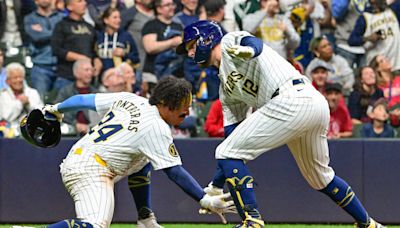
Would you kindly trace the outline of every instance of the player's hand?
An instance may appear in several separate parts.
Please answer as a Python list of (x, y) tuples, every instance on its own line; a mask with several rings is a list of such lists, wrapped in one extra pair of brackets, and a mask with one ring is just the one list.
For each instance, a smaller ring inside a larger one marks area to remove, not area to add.
[(208, 186), (203, 189), (205, 193), (211, 196), (220, 195), (224, 194), (223, 189), (221, 188), (219, 188), (213, 185), (211, 181), (208, 185)]
[[(202, 208), (199, 209), (199, 214), (205, 215), (206, 214), (210, 214), (214, 213), (218, 215), (220, 218), (223, 224), (227, 224), (227, 221), (225, 217), (225, 213), (237, 213), (236, 207), (233, 205), (223, 210), (225, 211), (221, 212), (214, 212), (208, 209)], [(208, 186), (203, 189), (206, 194), (212, 196), (223, 195), (224, 193), (222, 188), (219, 188), (213, 185), (211, 181)]]
[(248, 46), (233, 45), (232, 47), (226, 49), (229, 55), (230, 55), (233, 57), (244, 58), (246, 59), (254, 57), (255, 53), (253, 48)]
[(200, 214), (204, 214), (215, 213), (220, 216), (221, 219), (224, 224), (228, 223), (227, 222), (224, 216), (225, 213), (235, 213), (236, 210), (235, 207), (233, 200), (224, 201), (230, 197), (230, 193), (226, 193), (224, 194), (212, 196), (205, 194), (203, 198), (200, 200), (200, 204), (202, 208), (199, 211)]
[(226, 213), (232, 213), (237, 214), (237, 210), (235, 206), (236, 205), (231, 205), (223, 210), (223, 212), (218, 212), (212, 211), (208, 209), (202, 208), (199, 209), (199, 214), (203, 215), (207, 214), (211, 214), (213, 213), (217, 214), (220, 218), (223, 224), (227, 224), (228, 222), (225, 216)]
[(61, 122), (63, 117), (63, 113), (60, 113), (58, 110), (58, 104), (54, 104), (56, 105), (46, 105), (42, 108), (42, 112), (46, 120), (57, 121)]

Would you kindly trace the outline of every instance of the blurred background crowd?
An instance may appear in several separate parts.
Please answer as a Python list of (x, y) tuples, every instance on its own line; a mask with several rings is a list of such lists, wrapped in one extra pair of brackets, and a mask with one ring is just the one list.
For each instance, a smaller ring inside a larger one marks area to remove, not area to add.
[[(189, 80), (193, 87), (193, 105), (190, 114), (180, 126), (171, 128), (175, 138), (200, 137), (223, 137), (223, 117), (221, 103), (218, 99), (219, 81), (216, 67), (201, 69), (189, 58), (177, 55), (174, 50), (181, 42), (181, 35), (184, 27), (198, 20), (211, 20), (221, 24), (224, 33), (244, 29), (259, 38), (285, 58), (299, 71), (309, 78), (317, 90), (326, 96), (331, 112), (331, 118), (328, 138), (369, 137), (400, 137), (400, 0), (0, 0), (0, 137), (10, 138), (19, 137), (19, 120), (31, 110), (42, 107), (45, 103), (54, 104), (76, 94), (104, 92), (131, 92), (149, 98), (153, 88), (161, 77), (171, 75)], [(61, 132), (66, 136), (79, 136), (87, 133), (100, 119), (94, 111), (80, 111), (65, 114)]]

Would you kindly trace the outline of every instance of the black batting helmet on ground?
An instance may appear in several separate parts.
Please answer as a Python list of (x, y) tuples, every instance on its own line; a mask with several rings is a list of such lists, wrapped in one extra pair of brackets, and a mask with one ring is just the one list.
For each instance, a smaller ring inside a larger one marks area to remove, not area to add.
[(61, 136), (60, 124), (58, 121), (46, 120), (41, 110), (38, 109), (34, 109), (21, 120), (20, 124), (20, 128), (22, 135), (26, 141), (34, 145), (45, 148), (49, 148), (54, 147), (59, 143)]

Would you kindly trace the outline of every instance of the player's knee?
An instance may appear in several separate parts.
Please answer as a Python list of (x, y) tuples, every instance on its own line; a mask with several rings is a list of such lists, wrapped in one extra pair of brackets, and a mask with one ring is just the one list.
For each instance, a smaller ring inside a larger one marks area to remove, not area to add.
[(222, 143), (218, 145), (215, 151), (215, 158), (218, 159), (227, 159), (225, 158), (229, 157), (228, 151), (232, 150), (231, 149), (230, 143), (229, 145), (226, 138)]
[(330, 173), (319, 173), (316, 177), (312, 177), (308, 176), (309, 177), (304, 176), (304, 177), (309, 185), (309, 186), (315, 190), (319, 191), (325, 188), (331, 183), (335, 176), (334, 172)]

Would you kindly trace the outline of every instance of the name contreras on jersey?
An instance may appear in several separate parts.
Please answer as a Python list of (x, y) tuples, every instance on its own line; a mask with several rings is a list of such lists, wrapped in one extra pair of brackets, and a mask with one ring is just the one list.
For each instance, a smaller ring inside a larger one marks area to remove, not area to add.
[(114, 109), (117, 108), (123, 108), (130, 113), (130, 117), (131, 117), (128, 128), (127, 129), (131, 131), (137, 132), (138, 130), (137, 126), (140, 122), (137, 118), (141, 116), (141, 114), (140, 110), (136, 105), (131, 102), (124, 100), (117, 100), (119, 101), (115, 101), (112, 108)]
[(243, 91), (254, 97), (256, 97), (258, 92), (258, 88), (260, 88), (254, 82), (247, 78), (243, 75), (238, 72), (234, 71), (227, 76), (227, 80), (224, 85), (224, 89), (227, 94), (230, 95), (232, 94), (234, 89), (235, 89), (236, 85), (235, 83), (240, 82), (238, 81), (246, 79), (245, 80), (242, 87)]
[(224, 89), (229, 95), (232, 94), (235, 87), (235, 83), (244, 78), (244, 75), (241, 74), (237, 72), (233, 71), (227, 76), (227, 80), (224, 85)]

